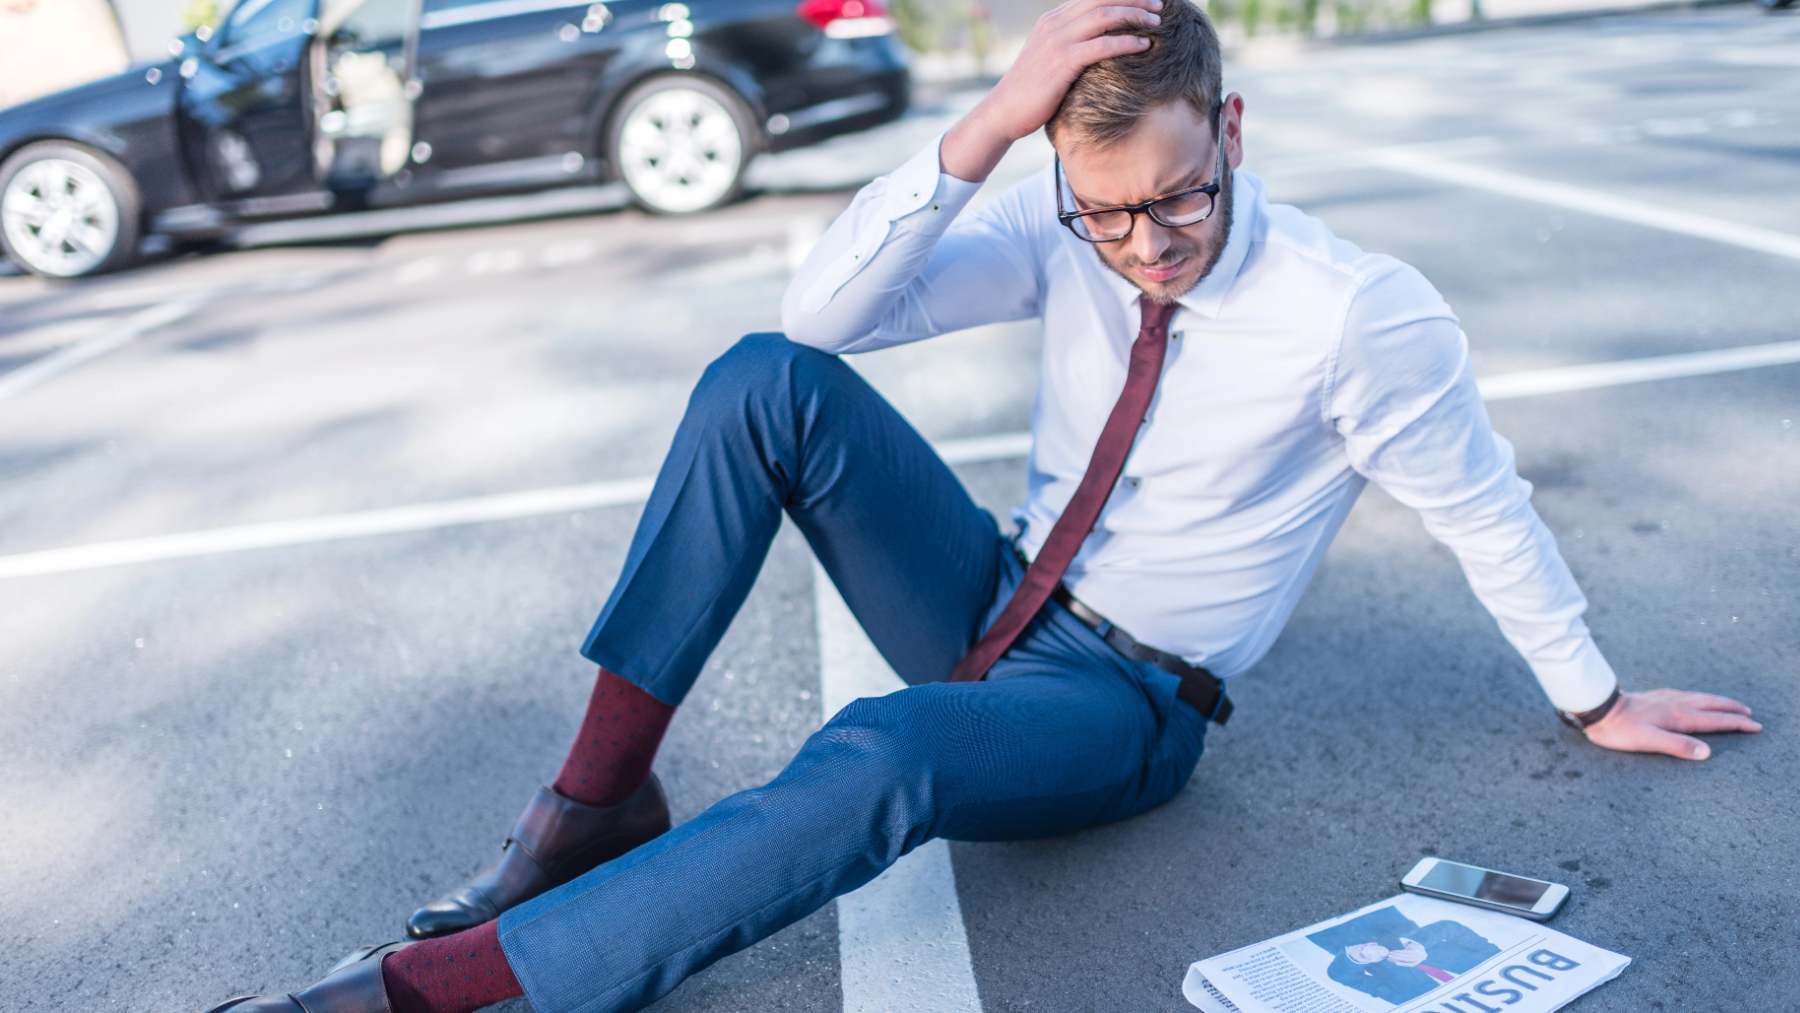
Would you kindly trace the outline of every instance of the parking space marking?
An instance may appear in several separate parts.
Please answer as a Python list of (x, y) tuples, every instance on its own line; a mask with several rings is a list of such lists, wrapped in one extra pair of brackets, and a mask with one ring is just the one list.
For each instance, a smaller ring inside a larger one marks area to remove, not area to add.
[(1684, 378), (1763, 367), (1800, 363), (1800, 340), (1573, 366), (1556, 367), (1506, 374), (1479, 381), (1484, 400), (1499, 400), (1606, 387), (1666, 379)]
[(85, 289), (76, 294), (82, 301), (83, 308), (96, 311), (126, 309), (156, 303), (160, 304), (185, 297), (216, 295), (226, 286), (202, 283), (148, 284), (119, 287), (94, 287), (91, 293)]
[[(845, 1013), (980, 1013), (980, 1004), (948, 846), (944, 840), (932, 840), (912, 851), (864, 887), (837, 899), (842, 1000)], [(828, 720), (856, 698), (885, 695), (905, 686), (872, 645), (823, 569), (815, 562), (813, 570), (820, 657), (822, 717)]]
[(203, 298), (193, 297), (152, 306), (130, 317), (118, 328), (105, 330), (60, 348), (0, 377), (0, 401), (14, 397), (51, 379), (187, 317), (202, 305)]
[(443, 270), (443, 261), (437, 257), (428, 257), (404, 263), (395, 274), (395, 279), (398, 284), (407, 285), (422, 283), (436, 278)]
[[(0, 579), (36, 576), (139, 563), (433, 529), (641, 503), (648, 497), (654, 477), (644, 477), (534, 490), (287, 521), (224, 527), (167, 535), (87, 544), (0, 556)], [(1499, 375), (1478, 381), (1485, 400), (1500, 400), (1800, 363), (1800, 340), (1709, 351), (1541, 369)], [(1015, 432), (936, 443), (940, 456), (953, 465), (1016, 459), (1030, 451), (1030, 433)]]
[(0, 579), (347, 539), (412, 532), (639, 503), (647, 498), (654, 479), (642, 478), (541, 489), (375, 510), (229, 527), (0, 556)]
[(1778, 124), (1781, 118), (1771, 113), (1753, 109), (1733, 109), (1715, 112), (1706, 116), (1674, 118), (1654, 117), (1641, 120), (1635, 123), (1604, 126), (1587, 125), (1576, 127), (1575, 139), (1582, 144), (1626, 144), (1638, 142), (1647, 137), (1692, 137), (1710, 133), (1717, 129), (1736, 130), (1760, 128)]
[(598, 252), (598, 245), (595, 241), (586, 239), (557, 242), (545, 247), (539, 255), (540, 265), (549, 268), (556, 268), (582, 262), (594, 258)]
[(479, 250), (469, 255), (464, 263), (464, 271), (471, 276), (479, 276), (491, 274), (507, 274), (516, 272), (527, 265), (522, 251), (516, 249), (502, 248)]
[(785, 282), (789, 274), (788, 255), (771, 243), (762, 243), (738, 254), (722, 258), (698, 261), (691, 264), (662, 270), (646, 280), (660, 286), (687, 287), (722, 286), (760, 281)]
[(1374, 149), (1361, 156), (1367, 165), (1593, 215), (1800, 261), (1800, 236), (1729, 221), (1671, 207), (1622, 198), (1585, 187), (1490, 170), (1458, 162), (1416, 148)]

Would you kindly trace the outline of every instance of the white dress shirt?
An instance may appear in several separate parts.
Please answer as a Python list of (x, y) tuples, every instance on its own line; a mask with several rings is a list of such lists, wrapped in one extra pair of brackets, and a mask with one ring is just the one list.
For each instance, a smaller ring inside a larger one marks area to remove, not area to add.
[[(1455, 552), (1470, 586), (1559, 709), (1581, 711), (1600, 705), (1616, 681), (1581, 617), (1588, 604), (1529, 499), (1533, 486), (1516, 473), (1513, 446), (1491, 428), (1457, 317), (1421, 273), (1392, 257), (1364, 252), (1293, 206), (1269, 203), (1257, 175), (1236, 171), (1234, 221), (1217, 266), (1178, 302), (1157, 395), (1116, 488), (1063, 580), (1074, 595), (1138, 639), (1231, 679), (1251, 668), (1271, 647), (1369, 478), (1420, 515), (1428, 532)], [(1099, 262), (1095, 251), (1056, 221), (1053, 176), (1048, 166), (966, 214), (959, 214), (979, 187), (940, 170), (941, 135), (899, 168), (863, 187), (810, 253), (785, 292), (781, 321), (790, 339), (834, 353), (862, 352), (984, 324), (1038, 318), (1044, 321), (1041, 374), (1032, 416), (1027, 495), (1013, 513), (1033, 558), (1082, 477), (1104, 422), (1123, 388), (1129, 349), (1139, 330), (1138, 289)]]

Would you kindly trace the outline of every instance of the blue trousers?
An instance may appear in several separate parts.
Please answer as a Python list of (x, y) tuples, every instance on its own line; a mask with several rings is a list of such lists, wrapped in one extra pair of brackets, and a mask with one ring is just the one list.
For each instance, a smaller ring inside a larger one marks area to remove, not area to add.
[(1187, 782), (1202, 750), (1206, 718), (1176, 697), (1176, 676), (1121, 655), (1059, 605), (1050, 602), (983, 682), (942, 682), (979, 633), (997, 616), (1023, 572), (991, 515), (977, 506), (929, 445), (848, 364), (775, 334), (752, 334), (712, 363), (696, 387), (637, 529), (619, 580), (584, 645), (584, 655), (670, 704), (680, 702), (743, 602), (785, 514), (792, 518), (877, 649), (909, 685), (887, 696), (856, 700), (811, 736), (784, 770), (768, 784), (731, 795), (658, 839), (503, 914), (498, 925), (502, 947), (533, 1008), (543, 1013), (590, 1013), (640, 1008), (717, 959), (761, 939), (872, 879), (907, 852), (932, 838), (1002, 840), (1048, 836), (1134, 815), (1167, 801)]

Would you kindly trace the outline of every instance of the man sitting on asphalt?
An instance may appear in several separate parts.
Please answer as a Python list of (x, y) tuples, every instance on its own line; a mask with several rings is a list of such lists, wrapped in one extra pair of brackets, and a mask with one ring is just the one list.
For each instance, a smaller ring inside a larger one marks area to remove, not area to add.
[[(1457, 318), (1417, 270), (1334, 237), (1321, 222), (1269, 198), (1243, 162), (1243, 99), (1222, 93), (1220, 47), (1206, 16), (1183, 0), (1071, 0), (1040, 18), (1013, 68), (964, 118), (899, 168), (862, 189), (797, 272), (782, 306), (786, 334), (748, 335), (700, 378), (608, 599), (582, 649), (602, 669), (578, 736), (557, 778), (533, 798), (497, 858), (462, 887), (412, 914), (408, 941), (369, 949), (299, 994), (229, 1001), (232, 1013), (453, 1013), (524, 994), (540, 1012), (638, 1009), (720, 957), (752, 944), (866, 882), (923, 841), (1037, 838), (1131, 817), (1165, 802), (1190, 779), (1209, 723), (1229, 718), (1224, 683), (1267, 653), (1367, 480), (1376, 480), (1456, 553), (1469, 582), (1565, 719), (1603, 747), (1705, 759), (1708, 747), (1686, 733), (1759, 730), (1738, 701), (1670, 690), (1624, 694), (1581, 618), (1587, 604), (1515, 470), (1512, 445), (1492, 431)], [(784, 515), (793, 519), (867, 633), (910, 688), (846, 706), (766, 785), (729, 796), (674, 830), (650, 765), (666, 725), (748, 593)], [(1045, 327), (1026, 496), (1005, 536), (930, 447), (837, 353), (867, 351), (979, 325), (1039, 317)], [(1057, 161), (968, 214), (961, 211), (1012, 143), (1046, 126)]]

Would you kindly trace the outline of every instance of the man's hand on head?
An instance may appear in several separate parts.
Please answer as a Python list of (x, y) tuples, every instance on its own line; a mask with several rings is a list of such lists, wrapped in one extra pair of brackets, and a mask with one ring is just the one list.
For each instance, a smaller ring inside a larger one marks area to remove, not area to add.
[(985, 179), (1011, 144), (1043, 127), (1052, 118), (1076, 77), (1086, 66), (1105, 59), (1145, 50), (1150, 40), (1139, 34), (1108, 34), (1131, 28), (1148, 29), (1160, 24), (1160, 11), (1165, 0), (1068, 0), (1039, 17), (1016, 60), (992, 90), (950, 131), (939, 150), (943, 171), (972, 182)]
[(1725, 696), (1669, 689), (1642, 692), (1622, 694), (1613, 708), (1600, 720), (1584, 729), (1587, 739), (1599, 746), (1620, 751), (1658, 753), (1689, 760), (1705, 760), (1711, 753), (1708, 745), (1692, 735), (1723, 732), (1756, 733), (1763, 727), (1752, 719), (1749, 706)]

